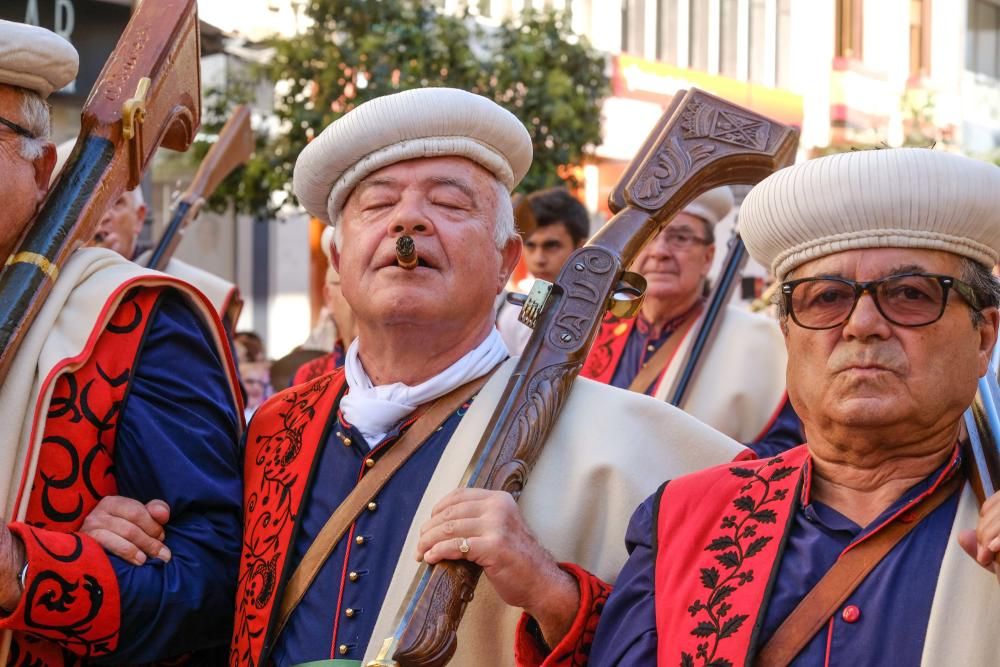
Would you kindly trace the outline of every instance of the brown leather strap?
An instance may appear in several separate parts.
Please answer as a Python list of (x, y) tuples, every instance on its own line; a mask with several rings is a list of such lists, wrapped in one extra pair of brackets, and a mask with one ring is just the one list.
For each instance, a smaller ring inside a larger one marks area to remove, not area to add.
[(698, 319), (704, 307), (702, 302), (698, 302), (691, 310), (689, 316), (682, 323), (667, 339), (648, 361), (642, 367), (627, 389), (637, 393), (644, 393), (662, 373), (694, 324)]
[(758, 654), (753, 667), (783, 667), (789, 664), (826, 624), (830, 618), (886, 555), (929, 514), (951, 496), (965, 479), (961, 474), (956, 474), (911, 511), (906, 513), (841, 556), (810, 592), (804, 597)]
[(426, 439), (465, 402), (479, 391), (492, 375), (492, 372), (463, 385), (440, 397), (420, 412), (418, 418), (361, 479), (355, 487), (334, 511), (318, 534), (289, 579), (284, 591), (273, 636), (278, 636), (325, 562), (348, 529), (375, 496)]

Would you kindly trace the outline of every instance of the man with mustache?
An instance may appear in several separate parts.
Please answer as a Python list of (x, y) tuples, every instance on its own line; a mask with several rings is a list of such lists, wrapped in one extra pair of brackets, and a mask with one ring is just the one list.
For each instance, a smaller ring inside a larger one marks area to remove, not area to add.
[[(519, 119), (486, 98), (452, 88), (409, 90), (367, 101), (332, 123), (307, 146), (296, 162), (293, 189), (309, 213), (335, 227), (332, 261), (340, 276), (343, 293), (355, 316), (358, 336), (348, 348), (344, 367), (277, 394), (256, 411), (246, 437), (244, 546), (230, 664), (296, 664), (337, 659), (351, 665), (374, 657), (393, 626), (420, 563), (414, 558), (420, 526), (440, 499), (461, 483), (514, 366), (494, 324), (494, 300), (504, 287), (521, 251), (509, 193), (527, 172), (532, 156), (531, 139)], [(504, 534), (506, 544), (534, 543), (526, 525), (561, 559), (580, 559), (611, 577), (625, 556), (606, 536), (623, 527), (632, 508), (654, 489), (662, 470), (695, 469), (734, 458), (746, 450), (683, 413), (646, 397), (578, 380), (519, 502), (526, 519)], [(477, 589), (460, 631), (455, 665), (511, 665), (513, 660), (511, 641), (519, 612), (504, 605), (485, 583)], [(452, 534), (456, 555), (489, 556), (495, 546), (477, 534)], [(504, 493), (490, 512), (501, 523), (519, 516), (512, 496)], [(396, 245), (404, 235), (416, 246), (416, 267), (398, 258)], [(345, 520), (326, 542), (324, 526), (343, 506), (356, 508)], [(372, 479), (386, 479), (384, 486), (349, 503), (349, 496)], [(553, 564), (537, 574), (559, 579), (563, 572)], [(400, 449), (413, 452), (396, 468), (391, 466)], [(523, 593), (546, 596), (545, 585)]]
[[(221, 326), (205, 298), (184, 283), (141, 268), (107, 249), (85, 248), (75, 251), (61, 267), (50, 267), (51, 289), (21, 344), (0, 390), (0, 495), (5, 519), (0, 525), (0, 664), (55, 666), (96, 662), (147, 663), (190, 653), (193, 662), (205, 664), (227, 639), (239, 549), (240, 487), (238, 442), (242, 429), (235, 374)], [(15, 251), (19, 240), (46, 196), (56, 151), (49, 137), (50, 116), (46, 98), (76, 77), (79, 56), (65, 39), (38, 27), (0, 20), (0, 260), (18, 263), (32, 260)]]
[(592, 665), (942, 665), (992, 665), (1000, 654), (1000, 588), (994, 575), (1000, 546), (1000, 498), (992, 497), (979, 508), (968, 477), (969, 459), (961, 444), (963, 417), (987, 368), (997, 337), (1000, 288), (991, 273), (1000, 253), (1000, 168), (986, 163), (929, 149), (887, 149), (833, 155), (781, 170), (753, 188), (740, 211), (742, 232), (752, 256), (772, 268), (781, 283), (780, 317), (788, 353), (788, 392), (808, 435), (808, 443), (772, 458), (724, 465), (670, 481), (638, 509), (626, 534), (630, 557), (607, 601), (607, 586), (575, 569), (563, 587), (579, 604), (557, 610), (547, 605), (558, 593), (536, 601), (519, 634), (519, 665)]
[[(668, 401), (704, 313), (707, 277), (715, 255), (715, 226), (732, 211), (735, 199), (727, 186), (704, 193), (685, 208), (640, 253), (631, 268), (646, 279), (647, 287), (639, 316), (623, 320), (608, 314), (581, 373), (585, 377)], [(760, 455), (771, 455), (802, 443), (800, 424), (786, 397), (784, 376), (785, 353), (777, 326), (772, 320), (729, 305), (724, 314), (716, 336), (682, 409), (733, 438), (746, 443)]]

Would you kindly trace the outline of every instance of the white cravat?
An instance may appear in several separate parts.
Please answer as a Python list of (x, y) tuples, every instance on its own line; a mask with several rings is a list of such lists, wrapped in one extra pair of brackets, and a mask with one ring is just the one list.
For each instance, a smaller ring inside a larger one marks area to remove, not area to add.
[(358, 339), (354, 340), (347, 350), (345, 362), (345, 374), (349, 390), (340, 403), (340, 408), (346, 421), (361, 431), (370, 448), (377, 445), (394, 426), (411, 413), (420, 405), (433, 400), (472, 380), (484, 375), (510, 355), (498, 331), (494, 328), (479, 345), (441, 373), (416, 386), (410, 386), (399, 382), (387, 385), (374, 386), (364, 369), (358, 354)]

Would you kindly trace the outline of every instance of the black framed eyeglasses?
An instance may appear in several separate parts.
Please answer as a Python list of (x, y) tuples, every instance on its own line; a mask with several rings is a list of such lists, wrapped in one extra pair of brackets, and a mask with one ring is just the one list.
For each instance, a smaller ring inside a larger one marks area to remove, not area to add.
[(25, 138), (32, 139), (37, 139), (37, 136), (22, 126), (15, 123), (1, 116), (0, 117), (0, 125), (3, 125), (10, 129), (18, 135)]
[(949, 292), (954, 289), (976, 312), (982, 309), (982, 302), (970, 285), (950, 276), (924, 273), (905, 273), (865, 282), (856, 282), (848, 279), (828, 277), (811, 277), (784, 282), (781, 287), (786, 309), (795, 323), (804, 328), (818, 330), (834, 328), (848, 322), (861, 296), (866, 293), (870, 294), (878, 310), (887, 321), (900, 326), (917, 327), (929, 325), (941, 318), (947, 305)]

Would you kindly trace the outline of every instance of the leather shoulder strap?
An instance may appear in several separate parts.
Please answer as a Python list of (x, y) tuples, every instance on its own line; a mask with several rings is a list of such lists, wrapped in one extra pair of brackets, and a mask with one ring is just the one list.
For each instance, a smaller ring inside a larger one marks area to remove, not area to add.
[(289, 579), (283, 594), (273, 636), (278, 636), (324, 564), (350, 526), (395, 473), (441, 424), (465, 402), (482, 388), (495, 371), (491, 372), (463, 385), (440, 397), (422, 411), (418, 418), (365, 475), (331, 515), (310, 546)]
[(754, 667), (776, 667), (788, 665), (826, 624), (830, 618), (886, 555), (927, 516), (955, 493), (963, 481), (962, 474), (957, 474), (915, 507), (910, 518), (905, 521), (898, 518), (884, 528), (842, 555), (810, 592), (802, 600), (778, 628), (754, 661)]
[(648, 361), (642, 367), (627, 389), (637, 393), (644, 393), (662, 373), (673, 357), (685, 339), (687, 334), (698, 319), (704, 307), (699, 306), (691, 312), (689, 317), (667, 339)]

